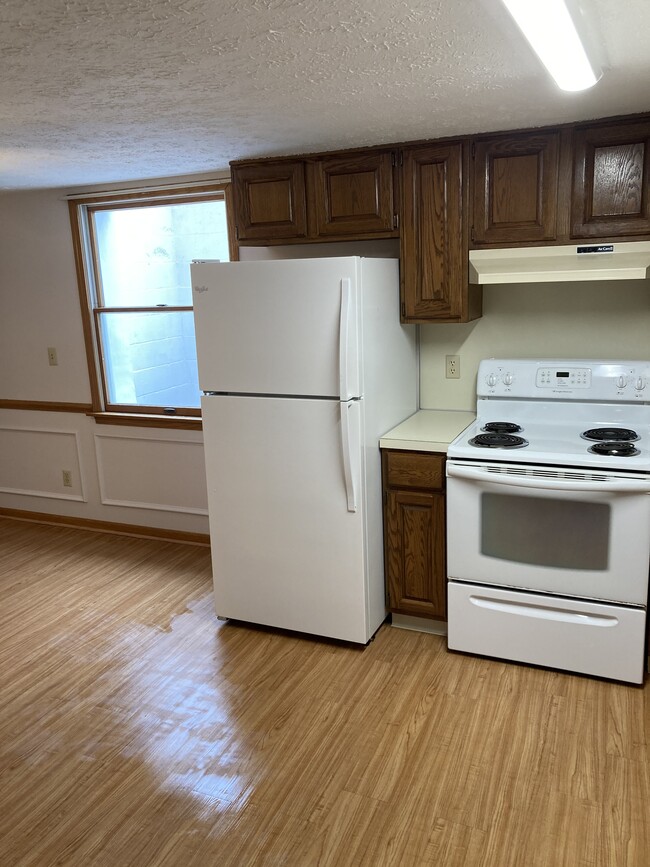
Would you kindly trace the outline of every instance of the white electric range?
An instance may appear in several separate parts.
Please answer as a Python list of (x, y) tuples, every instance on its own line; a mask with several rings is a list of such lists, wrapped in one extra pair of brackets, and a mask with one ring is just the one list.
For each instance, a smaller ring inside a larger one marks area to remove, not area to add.
[(487, 359), (479, 365), (477, 389), (477, 420), (449, 445), (447, 467), (448, 603), (448, 648), (638, 683), (643, 682), (646, 614), (650, 552), (650, 361)]

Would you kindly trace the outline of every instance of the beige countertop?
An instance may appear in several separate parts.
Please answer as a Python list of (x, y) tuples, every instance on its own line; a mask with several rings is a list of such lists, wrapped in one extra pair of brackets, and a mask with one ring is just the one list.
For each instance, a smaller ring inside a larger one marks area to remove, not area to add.
[(385, 448), (438, 452), (446, 453), (449, 443), (463, 430), (475, 420), (475, 413), (466, 411), (426, 410), (420, 410), (411, 416), (380, 438), (380, 447)]

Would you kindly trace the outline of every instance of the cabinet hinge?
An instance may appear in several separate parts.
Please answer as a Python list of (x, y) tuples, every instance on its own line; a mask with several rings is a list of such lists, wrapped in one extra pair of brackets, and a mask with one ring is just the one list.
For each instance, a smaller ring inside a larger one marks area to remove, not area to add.
[(399, 216), (396, 212), (393, 215), (393, 229), (398, 229), (399, 227)]

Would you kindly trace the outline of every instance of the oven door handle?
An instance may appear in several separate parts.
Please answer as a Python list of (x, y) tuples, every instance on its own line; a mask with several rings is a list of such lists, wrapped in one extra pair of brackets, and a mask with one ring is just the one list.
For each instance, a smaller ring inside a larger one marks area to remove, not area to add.
[(641, 493), (650, 493), (650, 480), (629, 480), (618, 478), (610, 479), (595, 479), (591, 481), (569, 480), (560, 478), (512, 475), (491, 472), (477, 468), (456, 465), (448, 461), (447, 466), (447, 476), (518, 488), (531, 488), (572, 492)]

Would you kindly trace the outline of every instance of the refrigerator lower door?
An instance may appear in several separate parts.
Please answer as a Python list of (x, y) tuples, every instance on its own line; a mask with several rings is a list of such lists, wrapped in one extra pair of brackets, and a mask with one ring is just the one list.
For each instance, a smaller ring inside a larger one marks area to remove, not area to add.
[[(206, 396), (202, 402), (212, 550), (215, 609), (218, 616), (365, 644), (380, 624), (369, 621), (364, 522), (364, 487), (362, 479), (360, 407), (337, 401), (245, 396)], [(341, 413), (348, 413), (347, 424), (341, 425)]]

